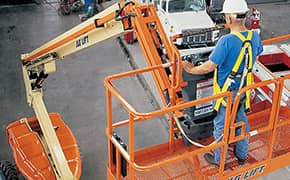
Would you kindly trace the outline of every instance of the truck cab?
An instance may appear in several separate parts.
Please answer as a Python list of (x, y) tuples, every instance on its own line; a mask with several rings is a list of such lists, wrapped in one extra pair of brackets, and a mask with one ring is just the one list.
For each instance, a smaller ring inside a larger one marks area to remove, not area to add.
[(200, 31), (213, 28), (215, 27), (215, 24), (207, 13), (206, 10), (207, 5), (205, 0), (160, 0), (157, 4), (157, 9), (159, 18), (168, 37), (171, 37), (177, 34), (182, 34), (187, 36), (177, 39), (175, 43), (179, 49), (184, 49), (202, 47), (213, 46), (217, 41), (219, 37), (219, 30), (210, 31), (190, 36), (186, 34), (191, 34)]

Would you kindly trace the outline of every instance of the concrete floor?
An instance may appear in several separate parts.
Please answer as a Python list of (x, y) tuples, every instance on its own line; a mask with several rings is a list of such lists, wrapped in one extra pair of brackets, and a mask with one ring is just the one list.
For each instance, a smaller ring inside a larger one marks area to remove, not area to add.
[[(82, 179), (94, 179), (101, 180), (106, 179), (107, 140), (105, 134), (106, 122), (105, 89), (103, 85), (103, 78), (109, 75), (130, 70), (131, 68), (117, 41), (113, 39), (97, 45), (81, 52), (69, 56), (63, 61), (57, 63), (57, 72), (49, 77), (44, 85), (44, 99), (49, 112), (59, 112), (65, 121), (71, 128), (78, 141), (80, 148), (83, 163), (82, 174)], [(11, 122), (20, 118), (34, 116), (32, 111), (26, 103), (25, 92), (21, 71), (20, 54), (29, 52), (63, 32), (69, 29), (80, 22), (77, 14), (73, 14), (69, 16), (59, 16), (55, 10), (49, 6), (26, 5), (24, 6), (19, 6), (0, 8), (0, 86), (0, 160), (5, 159), (12, 160), (11, 150), (5, 140), (5, 127)], [(290, 17), (289, 2), (282, 5), (258, 5), (264, 8), (262, 17), (275, 17), (263, 21), (264, 36), (268, 38), (273, 30), (277, 35), (290, 33), (289, 17)], [(144, 90), (136, 78), (129, 78), (117, 84), (121, 91), (125, 93), (129, 101), (141, 112), (147, 112), (153, 109), (150, 98), (148, 98), (148, 92)], [(152, 144), (160, 143), (166, 140), (166, 127), (162, 121), (155, 121), (154, 126), (152, 121), (136, 126), (136, 147), (139, 148)], [(126, 119), (127, 115), (118, 103), (114, 102), (114, 119)], [(118, 132), (126, 139), (127, 136), (126, 129), (120, 129)], [(283, 180), (290, 174), (285, 170), (286, 176), (271, 176)], [(108, 2), (103, 6), (107, 6), (112, 2)]]

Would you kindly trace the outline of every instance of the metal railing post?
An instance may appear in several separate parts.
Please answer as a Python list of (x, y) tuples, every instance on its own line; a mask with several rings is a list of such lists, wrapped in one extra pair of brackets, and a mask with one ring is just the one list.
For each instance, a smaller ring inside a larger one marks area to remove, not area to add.
[(129, 153), (130, 157), (129, 170), (129, 178), (130, 180), (134, 180), (134, 169), (133, 164), (135, 163), (134, 160), (135, 160), (134, 155), (134, 118), (132, 114), (130, 112), (129, 114)]
[[(107, 132), (109, 136), (112, 136), (112, 97), (111, 93), (107, 87), (106, 90), (106, 99), (107, 105), (106, 103), (107, 113), (107, 131), (109, 132)], [(108, 167), (111, 171), (112, 169), (112, 153), (111, 155), (112, 149), (112, 144), (110, 140), (110, 138), (108, 138)]]

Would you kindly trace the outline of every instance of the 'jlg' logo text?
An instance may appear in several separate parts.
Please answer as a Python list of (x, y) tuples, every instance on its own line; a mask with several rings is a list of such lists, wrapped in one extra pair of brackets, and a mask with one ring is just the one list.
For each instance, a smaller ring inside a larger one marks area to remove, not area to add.
[(76, 40), (76, 48), (80, 47), (88, 43), (89, 41), (89, 40), (88, 36), (84, 36), (83, 38)]
[(235, 176), (233, 176), (227, 179), (230, 180), (245, 180), (257, 175), (258, 174), (264, 173), (263, 172), (265, 168), (265, 165), (261, 165), (261, 166), (256, 167), (245, 172), (239, 174)]

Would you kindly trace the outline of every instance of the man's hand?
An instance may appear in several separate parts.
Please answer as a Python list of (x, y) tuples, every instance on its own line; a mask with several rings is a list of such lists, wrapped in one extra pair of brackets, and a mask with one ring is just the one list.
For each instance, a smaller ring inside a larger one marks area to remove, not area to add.
[(183, 61), (182, 64), (182, 65), (184, 69), (187, 73), (191, 73), (191, 69), (194, 68), (194, 65), (191, 63), (187, 61)]

